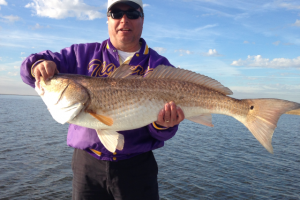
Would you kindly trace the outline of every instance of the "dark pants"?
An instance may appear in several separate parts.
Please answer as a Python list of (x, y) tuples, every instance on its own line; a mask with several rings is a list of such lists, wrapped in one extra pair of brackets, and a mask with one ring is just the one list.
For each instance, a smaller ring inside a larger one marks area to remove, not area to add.
[(72, 161), (73, 179), (73, 200), (95, 200), (93, 199), (102, 200), (159, 200), (157, 179), (158, 169), (157, 164), (152, 151), (139, 155), (129, 159), (116, 162), (98, 160), (83, 150), (75, 149), (74, 152)]

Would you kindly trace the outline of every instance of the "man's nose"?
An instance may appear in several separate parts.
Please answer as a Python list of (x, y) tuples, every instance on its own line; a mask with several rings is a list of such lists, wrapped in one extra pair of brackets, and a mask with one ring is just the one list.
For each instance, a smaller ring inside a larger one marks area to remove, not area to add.
[(128, 18), (126, 14), (125, 13), (121, 19), (121, 22), (124, 23), (128, 22), (129, 19)]

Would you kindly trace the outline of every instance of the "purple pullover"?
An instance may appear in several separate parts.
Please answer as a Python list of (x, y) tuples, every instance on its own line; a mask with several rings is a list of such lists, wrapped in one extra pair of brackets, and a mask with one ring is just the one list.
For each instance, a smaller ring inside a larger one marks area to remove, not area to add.
[[(21, 66), (21, 77), (24, 82), (34, 88), (35, 79), (32, 75), (31, 71), (33, 67), (43, 60), (50, 60), (55, 62), (60, 73), (65, 73), (78, 74), (96, 77), (106, 77), (118, 67), (120, 66), (119, 58), (117, 50), (108, 39), (101, 43), (75, 44), (68, 48), (62, 49), (60, 53), (54, 53), (48, 50), (36, 54), (32, 54), (24, 60)], [(124, 135), (125, 142), (123, 150), (112, 153), (107, 150), (100, 141), (95, 130), (71, 124), (70, 123), (67, 139), (67, 144), (72, 147), (85, 150), (98, 159), (103, 160), (116, 161), (130, 158), (145, 152), (159, 148), (163, 146), (165, 141), (173, 137), (178, 129), (178, 125), (167, 129), (160, 128), (152, 124), (138, 129), (118, 132)], [(141, 38), (140, 40), (141, 48), (139, 52), (135, 54), (129, 63), (129, 65), (135, 66), (135, 73), (142, 76), (151, 71), (159, 65), (171, 65), (167, 59), (148, 47), (145, 41)]]

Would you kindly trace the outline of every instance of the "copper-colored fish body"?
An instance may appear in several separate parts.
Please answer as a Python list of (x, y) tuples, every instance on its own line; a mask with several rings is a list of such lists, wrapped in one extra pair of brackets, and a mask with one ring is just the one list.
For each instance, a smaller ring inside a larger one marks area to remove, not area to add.
[(57, 75), (52, 79), (57, 81), (50, 82), (50, 88), (43, 90), (48, 90), (56, 94), (54, 99), (59, 102), (63, 99), (71, 105), (75, 102), (83, 104), (82, 110), (67, 122), (90, 128), (96, 129), (101, 142), (112, 152), (117, 148), (122, 150), (124, 142), (124, 138), (115, 131), (128, 130), (139, 128), (156, 121), (159, 111), (163, 108), (165, 103), (172, 101), (183, 110), (186, 118), (192, 121), (209, 126), (213, 126), (211, 120), (211, 113), (231, 116), (243, 123), (269, 152), (273, 152), (271, 141), (272, 136), (278, 120), (281, 115), (290, 110), (300, 109), (300, 104), (283, 100), (273, 99), (250, 99), (240, 100), (232, 98), (228, 95), (233, 94), (230, 90), (211, 78), (186, 70), (165, 66), (159, 66), (150, 74), (144, 77), (134, 75), (130, 75), (131, 71), (130, 66), (126, 65), (118, 68), (110, 77), (104, 78), (98, 78), (79, 75)]

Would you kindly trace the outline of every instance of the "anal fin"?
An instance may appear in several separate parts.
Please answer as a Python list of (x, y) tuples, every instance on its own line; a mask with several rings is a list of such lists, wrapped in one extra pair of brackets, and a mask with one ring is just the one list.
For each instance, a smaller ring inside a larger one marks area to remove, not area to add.
[(209, 112), (209, 114), (204, 114), (197, 116), (187, 118), (187, 119), (196, 123), (211, 127), (215, 127), (214, 126), (212, 123), (212, 116)]
[(108, 150), (113, 153), (114, 151), (115, 153), (116, 149), (121, 150), (123, 150), (125, 141), (124, 140), (124, 136), (113, 130), (96, 130), (98, 136), (101, 142), (107, 150)]

